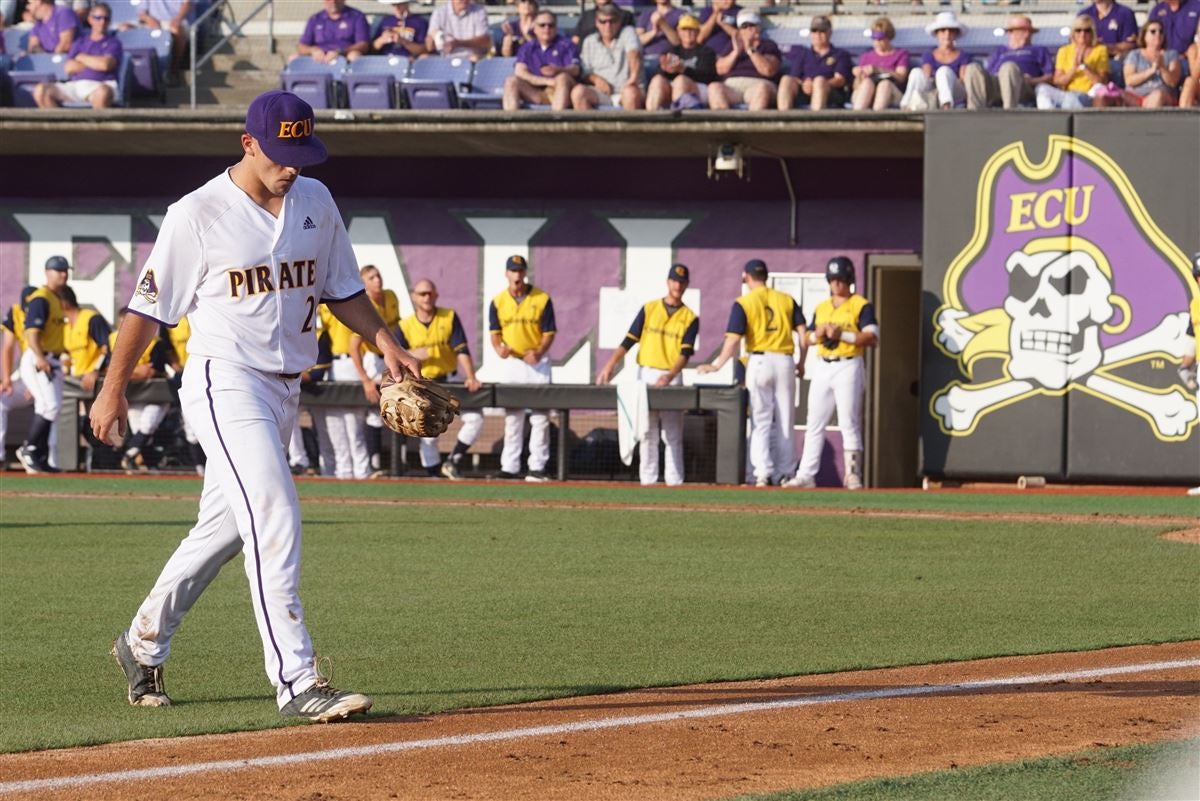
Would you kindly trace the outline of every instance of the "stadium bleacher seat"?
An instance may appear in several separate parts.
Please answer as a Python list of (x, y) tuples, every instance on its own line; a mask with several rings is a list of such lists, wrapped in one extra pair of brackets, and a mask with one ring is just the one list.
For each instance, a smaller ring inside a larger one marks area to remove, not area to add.
[(465, 107), (473, 109), (500, 109), (502, 105), (502, 96), (505, 79), (513, 74), (516, 58), (493, 57), (479, 61), (474, 67), (470, 91), (459, 93), (459, 99)]
[(344, 76), (349, 109), (393, 109), (399, 107), (399, 96), (397, 90), (400, 81), (407, 75), (410, 68), (410, 60), (406, 57), (394, 55), (361, 56), (349, 65)]
[(764, 30), (763, 35), (776, 43), (782, 52), (786, 52), (795, 46), (808, 46), (810, 42), (807, 28), (791, 27), (775, 27)]
[(912, 54), (922, 54), (936, 46), (937, 40), (926, 32), (922, 27), (906, 27), (897, 29), (896, 36), (893, 41), (893, 47), (909, 50)]
[(129, 55), (133, 64), (133, 82), (132, 91), (134, 96), (159, 98), (160, 102), (165, 101), (166, 91), (166, 74), (170, 67), (171, 47), (171, 37), (169, 32), (159, 29), (133, 28), (116, 34), (122, 43), (125, 53)]
[(869, 30), (861, 26), (839, 28), (835, 27), (831, 35), (831, 45), (846, 50), (855, 56), (861, 55), (872, 48), (872, 43)]
[[(40, 83), (50, 81), (66, 81), (68, 77), (65, 71), (66, 55), (40, 53), (25, 55), (15, 61), (9, 75), (9, 84), (12, 90), (13, 104), (19, 107), (36, 107), (36, 102), (33, 96), (34, 87)], [(132, 97), (133, 73), (133, 61), (127, 52), (123, 57), (117, 71), (117, 82), (118, 86), (113, 102), (113, 106), (128, 106)], [(63, 103), (63, 108), (91, 108), (90, 104), (84, 101)]]
[(973, 55), (988, 55), (997, 47), (1006, 43), (1004, 32), (1000, 26), (978, 27), (971, 27), (965, 36), (960, 37), (957, 43), (960, 49)]
[(111, 25), (114, 29), (123, 24), (137, 25), (140, 11), (145, 8), (144, 0), (109, 0), (112, 13)]
[(299, 95), (314, 108), (339, 108), (341, 96), (344, 89), (343, 77), (346, 69), (346, 61), (341, 58), (330, 64), (318, 62), (311, 58), (302, 57), (289, 62), (281, 74), (281, 88)]
[(7, 54), (14, 60), (25, 53), (29, 31), (10, 27), (3, 30), (4, 44), (4, 48)]
[(417, 61), (413, 64), (409, 76), (401, 82), (400, 90), (404, 106), (411, 109), (459, 109), (458, 92), (469, 91), (474, 64), (466, 57), (431, 56)]

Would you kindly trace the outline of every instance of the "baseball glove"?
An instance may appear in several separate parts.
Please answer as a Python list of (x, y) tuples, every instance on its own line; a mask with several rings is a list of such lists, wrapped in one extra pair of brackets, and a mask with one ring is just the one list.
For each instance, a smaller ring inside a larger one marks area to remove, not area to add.
[(401, 381), (396, 381), (388, 374), (380, 385), (380, 412), (382, 420), (389, 428), (403, 435), (418, 437), (434, 437), (445, 431), (459, 412), (460, 404), (442, 385), (407, 372)]

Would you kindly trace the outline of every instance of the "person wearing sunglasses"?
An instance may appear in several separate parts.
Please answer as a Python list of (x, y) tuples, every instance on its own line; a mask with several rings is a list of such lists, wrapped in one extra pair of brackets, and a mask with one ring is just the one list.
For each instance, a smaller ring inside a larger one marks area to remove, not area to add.
[(77, 37), (78, 29), (78, 19), (68, 6), (57, 5), (53, 0), (31, 0), (29, 11), (35, 21), (27, 42), (26, 48), (29, 53), (68, 53)]
[(509, 76), (505, 82), (502, 102), (504, 110), (517, 111), (523, 102), (534, 104), (548, 104), (556, 111), (562, 111), (570, 106), (572, 91), (581, 73), (581, 66), (578, 48), (569, 38), (558, 33), (555, 14), (544, 10), (535, 19), (535, 40), (524, 44), (519, 49), (513, 75)]
[(35, 87), (34, 98), (40, 108), (56, 108), (69, 101), (86, 102), (96, 109), (111, 107), (117, 93), (117, 72), (123, 56), (123, 48), (119, 39), (107, 29), (112, 15), (108, 4), (102, 2), (92, 6), (88, 16), (90, 34), (75, 41), (68, 53), (68, 60), (63, 67), (70, 79), (62, 82), (43, 82)]
[(575, 110), (588, 110), (601, 106), (618, 106), (629, 111), (641, 109), (645, 104), (645, 95), (641, 84), (642, 72), (641, 44), (633, 29), (621, 27), (620, 10), (611, 4), (598, 10), (596, 21), (598, 32), (590, 35), (583, 41), (580, 56), (582, 71), (581, 81), (573, 88), (571, 96), (572, 105)]
[(1038, 30), (1027, 15), (1013, 15), (1005, 25), (1006, 45), (997, 48), (988, 60), (986, 67), (977, 63), (969, 63), (963, 75), (967, 99), (967, 108), (971, 110), (1000, 106), (1007, 110), (1035, 103), (1036, 86), (1052, 81), (1054, 71), (1054, 61), (1046, 47), (1032, 44), (1032, 37)]
[(1143, 26), (1138, 38), (1138, 48), (1130, 52), (1124, 61), (1125, 95), (1127, 104), (1147, 108), (1157, 108), (1177, 105), (1182, 68), (1181, 60), (1177, 52), (1167, 47), (1165, 43), (1166, 34), (1165, 27), (1161, 21), (1151, 17)]
[(1070, 40), (1057, 51), (1053, 76), (1050, 82), (1039, 84), (1036, 88), (1036, 101), (1038, 109), (1074, 109), (1115, 104), (1107, 93), (1110, 71), (1107, 49), (1103, 44), (1097, 43), (1094, 20), (1088, 16), (1078, 16), (1072, 21)]

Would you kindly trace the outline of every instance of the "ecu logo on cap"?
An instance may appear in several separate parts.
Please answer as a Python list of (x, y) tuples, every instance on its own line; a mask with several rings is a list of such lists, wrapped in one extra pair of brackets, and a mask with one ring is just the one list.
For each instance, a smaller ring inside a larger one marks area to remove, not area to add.
[(277, 138), (282, 139), (299, 139), (311, 136), (313, 132), (313, 121), (311, 117), (306, 119), (293, 121), (281, 120)]
[(510, 260), (513, 264), (518, 265), (525, 265), (525, 259), (521, 256), (517, 256), (513, 256)]
[(675, 265), (673, 268), (673, 273), (677, 276), (684, 277), (686, 270), (680, 265)]

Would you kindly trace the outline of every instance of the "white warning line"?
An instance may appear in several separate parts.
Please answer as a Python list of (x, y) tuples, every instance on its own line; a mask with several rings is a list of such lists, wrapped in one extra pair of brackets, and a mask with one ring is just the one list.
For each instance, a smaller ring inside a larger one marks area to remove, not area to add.
[(665, 713), (607, 718), (533, 727), (288, 754), (247, 759), (216, 761), (19, 781), (0, 782), (0, 794), (27, 791), (81, 787), (105, 783), (170, 778), (201, 773), (234, 771), (321, 761), (354, 759), (391, 753), (450, 747), (608, 729), (778, 710), (833, 703), (930, 695), (987, 689), (1015, 685), (1040, 684), (1187, 668), (1200, 667), (1200, 659), (1186, 659), (1012, 677), (951, 684), (909, 686), (777, 699), (772, 701), (728, 704)]

